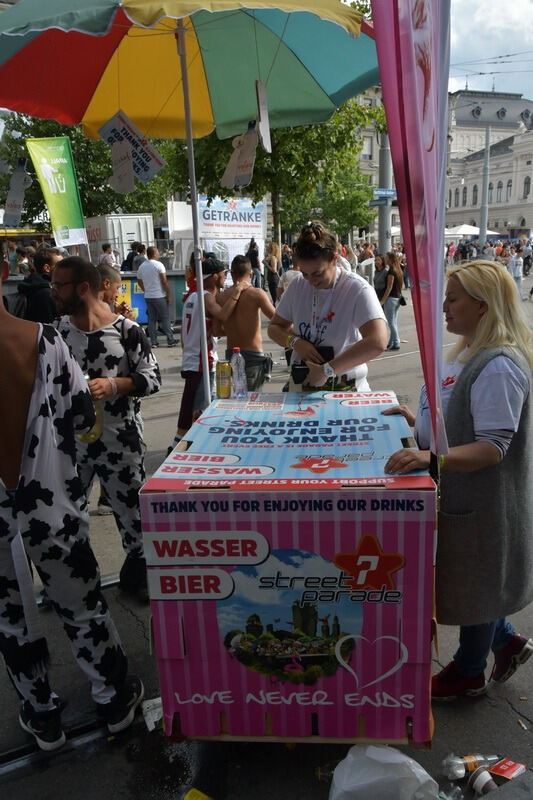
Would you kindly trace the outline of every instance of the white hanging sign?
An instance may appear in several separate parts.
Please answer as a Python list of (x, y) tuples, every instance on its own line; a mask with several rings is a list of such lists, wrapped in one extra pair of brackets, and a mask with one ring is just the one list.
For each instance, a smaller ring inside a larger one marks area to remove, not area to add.
[(9, 189), (6, 200), (5, 205), (3, 221), (3, 225), (9, 227), (18, 227), (20, 224), (24, 201), (25, 190), (32, 184), (32, 179), (25, 170), (26, 158), (20, 158), (16, 167), (11, 176)]

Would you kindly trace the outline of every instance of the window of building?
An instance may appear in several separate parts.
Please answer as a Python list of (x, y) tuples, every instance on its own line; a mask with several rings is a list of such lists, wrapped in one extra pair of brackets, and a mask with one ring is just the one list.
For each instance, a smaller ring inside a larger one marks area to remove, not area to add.
[(497, 204), (502, 202), (503, 188), (503, 182), (499, 181), (497, 185), (496, 196), (496, 200)]
[(373, 106), (374, 103), (372, 98), (367, 96), (362, 96), (361, 101), (361, 105), (366, 106)]
[(492, 182), (489, 183), (488, 192), (488, 202), (490, 205), (493, 201), (493, 186)]
[(493, 225), (494, 223), (494, 229), (495, 227), (496, 231), (499, 226), (499, 220), (495, 219)]
[(506, 201), (509, 201), (511, 197), (512, 193), (512, 179), (507, 180), (506, 191)]
[(454, 198), (454, 206), (457, 207), (459, 206), (459, 188), (457, 188), (455, 189)]
[(526, 226), (526, 219), (522, 217), (520, 220), (520, 224), (519, 222), (521, 228), (525, 228)]
[(477, 205), (478, 201), (478, 187), (476, 183), (473, 187), (472, 192), (472, 205)]
[(462, 205), (465, 206), (466, 206), (467, 202), (467, 187), (465, 186), (463, 187), (462, 196)]
[(531, 189), (531, 180), (529, 176), (526, 176), (524, 180), (523, 191), (523, 199), (527, 199), (530, 193)]
[(450, 208), (452, 204), (452, 192), (450, 188), (448, 198), (448, 207)]
[(364, 136), (363, 139), (363, 145), (361, 153), (361, 158), (364, 160), (371, 160), (373, 151), (373, 139), (369, 136)]

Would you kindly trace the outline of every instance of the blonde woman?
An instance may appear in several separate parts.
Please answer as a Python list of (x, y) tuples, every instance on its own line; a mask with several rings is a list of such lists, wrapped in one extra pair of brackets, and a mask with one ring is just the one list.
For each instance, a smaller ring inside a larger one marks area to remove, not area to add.
[[(519, 635), (505, 617), (525, 607), (533, 600), (533, 514), (530, 496), (533, 479), (533, 446), (531, 396), (532, 338), (512, 277), (494, 261), (474, 261), (449, 270), (444, 306), (447, 329), (460, 337), (443, 372), (443, 409), (450, 448), (446, 456), (440, 456), (441, 492), (436, 573), (437, 622), (460, 626), (459, 647), (452, 662), (431, 679), (434, 700), (448, 700), (485, 693), (487, 686), (484, 672), (490, 650), (495, 655), (490, 679), (502, 684), (533, 654), (533, 640)], [(384, 471), (403, 474), (429, 466), (429, 413), (426, 391), (422, 390), (417, 418), (405, 407), (396, 407), (383, 413), (402, 413), (414, 428), (420, 450), (402, 449), (391, 456)]]
[(263, 260), (266, 270), (267, 286), (272, 298), (272, 303), (275, 305), (281, 264), (280, 259), (280, 249), (278, 243), (272, 242), (267, 245), (266, 254)]

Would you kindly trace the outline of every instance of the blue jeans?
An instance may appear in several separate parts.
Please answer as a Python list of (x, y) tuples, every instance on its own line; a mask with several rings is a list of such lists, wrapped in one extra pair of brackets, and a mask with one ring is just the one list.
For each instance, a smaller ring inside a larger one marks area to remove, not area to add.
[(160, 325), (167, 338), (167, 344), (174, 344), (174, 336), (170, 325), (169, 314), (169, 305), (166, 297), (161, 298), (146, 298), (146, 302), (148, 322), (148, 334), (152, 345), (157, 345), (157, 339), (158, 325)]
[(390, 296), (386, 298), (384, 305), (384, 311), (390, 330), (390, 336), (388, 344), (389, 348), (393, 347), (395, 348), (400, 346), (399, 334), (397, 324), (397, 316), (400, 302), (399, 298), (391, 297)]
[(464, 676), (473, 677), (480, 675), (486, 667), (486, 660), (490, 650), (497, 651), (504, 648), (515, 631), (511, 623), (504, 619), (501, 619), (490, 623), (468, 626), (460, 626), (460, 643), (458, 649), (453, 657), (459, 673)]

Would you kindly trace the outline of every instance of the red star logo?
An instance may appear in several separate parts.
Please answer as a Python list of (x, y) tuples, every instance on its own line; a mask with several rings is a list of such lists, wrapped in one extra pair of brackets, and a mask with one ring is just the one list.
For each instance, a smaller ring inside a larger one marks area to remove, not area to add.
[(391, 574), (403, 567), (405, 560), (401, 554), (395, 553), (384, 553), (378, 540), (373, 535), (364, 535), (360, 541), (354, 553), (339, 553), (334, 556), (333, 563), (346, 574), (353, 577), (351, 584), (352, 590), (379, 589), (384, 585), (389, 589), (395, 589), (395, 584)]
[(335, 312), (331, 311), (325, 316), (326, 321), (331, 322), (333, 319), (335, 315)]
[(449, 376), (444, 380), (442, 382), (442, 387), (444, 388), (448, 386), (453, 385), (455, 382), (455, 376)]
[(348, 465), (339, 460), (331, 457), (310, 456), (306, 458), (301, 458), (300, 462), (290, 466), (295, 469), (307, 469), (311, 472), (317, 474), (321, 474), (326, 472), (331, 469), (346, 468)]

